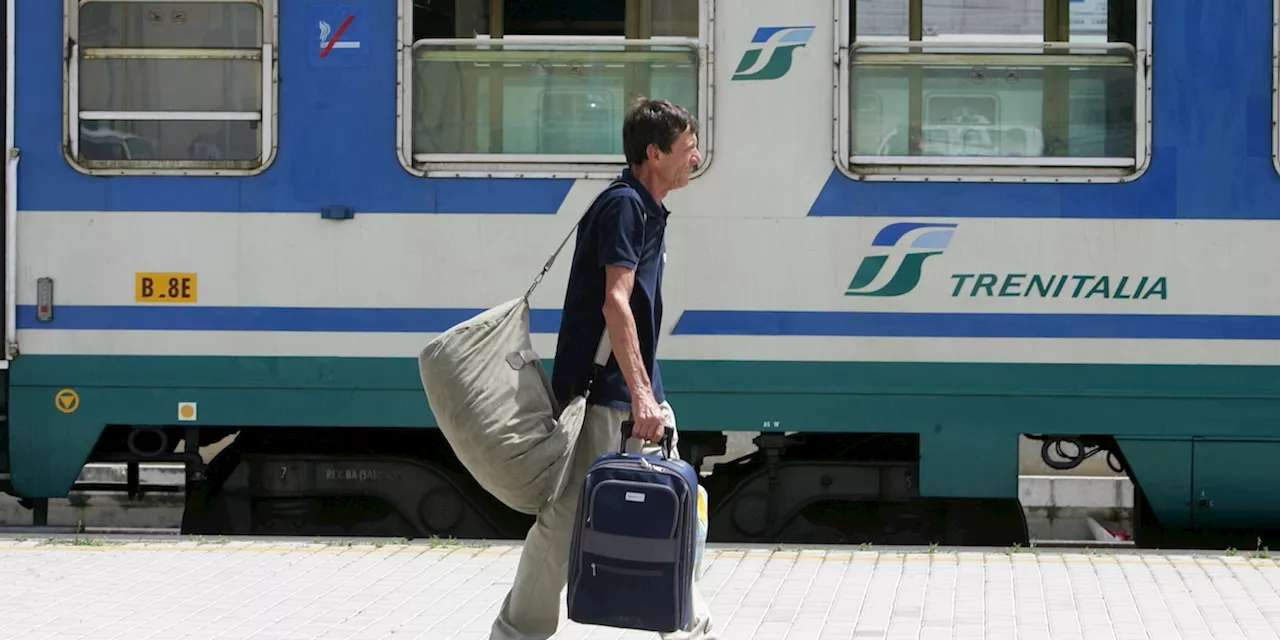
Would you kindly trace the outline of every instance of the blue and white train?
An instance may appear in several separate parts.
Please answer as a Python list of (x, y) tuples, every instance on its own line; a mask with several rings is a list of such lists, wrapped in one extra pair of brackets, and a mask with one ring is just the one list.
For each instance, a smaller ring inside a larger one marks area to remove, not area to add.
[[(187, 462), (186, 531), (521, 538), (529, 522), (478, 490), (434, 428), (414, 358), (437, 331), (522, 292), (589, 201), (622, 167), (619, 124), (630, 96), (668, 97), (698, 116), (705, 162), (688, 188), (672, 194), (661, 366), (688, 460), (723, 454), (727, 432), (759, 432), (757, 452), (710, 469), (711, 541), (1017, 543), (1028, 539), (1017, 492), (1018, 436), (1038, 437), (1056, 466), (1099, 454), (1135, 481), (1139, 544), (1191, 544), (1217, 533), (1257, 534), (1280, 526), (1280, 325), (1280, 165), (1277, 161), (1277, 0), (1093, 0), (616, 0), (363, 0), (6, 0), (5, 419), (0, 425), (0, 486), (39, 510), (45, 499), (68, 495), (87, 462)], [(561, 261), (535, 293), (535, 348), (552, 355), (567, 267)], [(230, 441), (207, 465), (197, 448)]]

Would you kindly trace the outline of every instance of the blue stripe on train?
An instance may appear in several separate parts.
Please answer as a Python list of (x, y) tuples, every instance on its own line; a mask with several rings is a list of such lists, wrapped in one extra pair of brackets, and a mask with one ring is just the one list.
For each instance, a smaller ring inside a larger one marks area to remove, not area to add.
[[(1280, 340), (1280, 316), (1124, 314), (1016, 314), (781, 311), (734, 311), (687, 310), (677, 322), (673, 335), (998, 338)], [(51, 323), (38, 323), (34, 305), (18, 307), (17, 328), (27, 330), (252, 331), (381, 332), (438, 333), (482, 311), (468, 308), (360, 308), (153, 306), (57, 306)], [(534, 309), (531, 318), (532, 333), (557, 333), (560, 320), (560, 309)]]
[[(1136, 181), (1120, 184), (1050, 184), (922, 182), (858, 182), (833, 169), (809, 211), (809, 216), (884, 217), (1280, 220), (1280, 178), (1272, 164), (1273, 143), (1272, 112), (1276, 97), (1272, 90), (1273, 2), (1201, 2), (1214, 10), (1176, 9), (1151, 21), (1153, 31), (1150, 166)], [(1197, 49), (1176, 44), (1211, 37), (1206, 34), (1232, 34), (1216, 39), (1211, 49)]]
[(90, 176), (75, 171), (63, 157), (62, 133), (64, 129), (62, 39), (64, 2), (19, 0), (17, 13), (22, 24), (16, 35), (15, 145), (20, 149), (18, 208), (22, 211), (271, 212), (315, 214), (327, 206), (344, 206), (360, 213), (474, 214), (555, 214), (575, 181), (571, 179), (428, 179), (410, 175), (398, 162), (396, 148), (397, 54), (397, 2), (360, 2), (360, 20), (369, 40), (366, 66), (336, 67), (315, 65), (309, 57), (316, 27), (306, 19), (306, 2), (282, 2), (279, 33), (278, 154), (266, 172), (252, 177)]
[[(75, 172), (62, 157), (63, 95), (62, 28), (64, 2), (19, 0), (16, 11), (23, 26), (16, 31), (15, 145), (21, 149), (19, 204), (20, 210), (273, 212), (316, 213), (324, 206), (343, 205), (358, 212), (551, 214), (559, 208), (573, 180), (515, 179), (493, 180), (421, 179), (408, 174), (396, 159), (396, 63), (397, 3), (389, 0), (361, 3), (361, 30), (384, 44), (369, 47), (362, 66), (338, 67), (319, 65), (312, 59), (314, 28), (305, 17), (312, 0), (285, 3), (280, 12), (279, 156), (263, 175), (252, 177), (92, 177)], [(879, 216), (1192, 219), (1280, 219), (1280, 179), (1272, 165), (1270, 54), (1272, 6), (1263, 2), (1219, 2), (1212, 12), (1188, 12), (1153, 21), (1155, 43), (1193, 41), (1200, 33), (1234, 33), (1239, 37), (1216, 44), (1211, 54), (1179, 46), (1158, 47), (1154, 55), (1152, 160), (1147, 174), (1130, 184), (859, 183), (833, 170), (807, 213), (812, 216)], [(1224, 95), (1235, 110), (1222, 118)]]
[(1197, 339), (1280, 340), (1280, 316), (1135, 314), (931, 313), (804, 311), (735, 311), (692, 310), (684, 312), (673, 332), (677, 335), (892, 337), (1123, 339)]
[[(380, 332), (434, 333), (443, 331), (483, 311), (483, 309), (451, 308), (345, 308), (289, 307), (163, 306), (128, 306), (65, 305), (55, 307), (52, 322), (38, 322), (34, 305), (20, 305), (18, 309), (18, 329), (176, 331)], [(533, 333), (554, 333), (559, 330), (560, 309), (533, 309), (530, 320)]]
[[(1031, 184), (858, 182), (847, 177), (838, 170), (833, 170), (809, 209), (808, 215), (814, 217), (919, 217), (954, 218), (1168, 219), (1181, 217), (1238, 218), (1272, 217), (1273, 208), (1251, 213), (1240, 209), (1207, 210), (1192, 216), (1178, 215), (1178, 186), (1174, 178), (1174, 160), (1160, 158), (1142, 178), (1131, 184)], [(1171, 149), (1161, 150), (1171, 154)]]

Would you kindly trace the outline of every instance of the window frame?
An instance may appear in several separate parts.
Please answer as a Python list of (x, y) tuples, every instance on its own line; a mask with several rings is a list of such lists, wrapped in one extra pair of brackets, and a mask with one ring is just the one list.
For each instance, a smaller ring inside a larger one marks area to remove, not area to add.
[[(65, 0), (63, 14), (64, 32), (63, 65), (63, 157), (74, 169), (87, 175), (206, 176), (249, 176), (263, 173), (273, 164), (278, 152), (278, 0)], [(260, 47), (247, 53), (224, 49), (196, 48), (152, 48), (94, 47), (91, 56), (103, 59), (225, 60), (240, 59), (257, 60), (261, 65), (261, 110), (240, 112), (216, 111), (104, 111), (82, 110), (79, 103), (79, 71), (82, 52), (79, 42), (79, 15), (85, 5), (105, 2), (161, 5), (177, 2), (219, 5), (244, 4), (255, 6), (262, 12), (262, 42)], [(260, 123), (261, 155), (253, 160), (136, 160), (82, 161), (78, 159), (79, 123), (83, 119), (96, 120), (103, 119), (156, 121), (193, 120), (216, 121), (252, 121)], [(228, 165), (254, 163), (252, 167)], [(223, 55), (208, 55), (212, 51)]]
[[(839, 171), (852, 180), (869, 182), (1081, 183), (1126, 183), (1139, 179), (1150, 168), (1152, 123), (1151, 22), (1153, 0), (1136, 0), (1136, 48), (1126, 43), (1016, 43), (933, 41), (914, 43), (906, 39), (873, 38), (851, 42), (849, 30), (855, 0), (833, 0), (835, 26), (833, 78), (833, 159)], [(852, 81), (852, 52), (859, 47), (906, 47), (914, 44), (934, 48), (945, 47), (949, 49), (1005, 47), (1011, 50), (1025, 50), (1029, 48), (1090, 49), (1126, 49), (1132, 51), (1135, 64), (1135, 99), (1134, 162), (1118, 167), (1085, 159), (1057, 158), (1050, 165), (1035, 157), (1017, 158), (996, 156), (988, 161), (981, 157), (949, 156), (919, 156), (909, 164), (896, 163), (854, 164), (851, 146), (854, 121), (849, 95)]]
[[(434, 178), (523, 178), (546, 179), (613, 179), (627, 164), (621, 154), (607, 158), (595, 155), (540, 157), (536, 154), (436, 154), (441, 161), (418, 162), (412, 153), (413, 131), (413, 101), (412, 69), (415, 50), (422, 45), (474, 43), (480, 45), (492, 40), (487, 37), (413, 40), (412, 0), (400, 0), (398, 4), (397, 67), (397, 98), (396, 102), (397, 140), (396, 150), (399, 163), (412, 176)], [(696, 39), (684, 37), (654, 37), (638, 40), (621, 37), (515, 35), (493, 40), (522, 44), (597, 44), (605, 45), (654, 44), (691, 47), (696, 51), (698, 72), (698, 108), (695, 116), (699, 129), (699, 149), (704, 160), (691, 175), (691, 180), (700, 177), (712, 163), (714, 116), (714, 0), (697, 0), (699, 7), (699, 34)]]
[(1273, 169), (1280, 175), (1280, 0), (1273, 0), (1272, 53), (1272, 94), (1271, 98), (1272, 116), (1271, 130), (1272, 158)]

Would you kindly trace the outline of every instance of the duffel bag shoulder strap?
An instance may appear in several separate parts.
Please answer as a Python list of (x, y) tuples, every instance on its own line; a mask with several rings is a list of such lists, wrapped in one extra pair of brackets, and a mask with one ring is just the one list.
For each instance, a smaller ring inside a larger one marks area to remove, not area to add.
[(614, 189), (622, 187), (629, 186), (626, 182), (620, 179), (615, 179), (607, 188), (601, 191), (583, 213), (557, 249), (550, 256), (542, 269), (537, 275), (524, 296), (526, 301), (549, 271), (556, 259), (588, 214), (593, 211), (601, 198)]

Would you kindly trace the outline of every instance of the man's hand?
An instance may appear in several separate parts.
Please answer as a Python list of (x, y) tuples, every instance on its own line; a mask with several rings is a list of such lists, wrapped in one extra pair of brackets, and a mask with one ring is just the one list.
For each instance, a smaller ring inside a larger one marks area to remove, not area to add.
[(632, 407), (632, 417), (634, 424), (632, 431), (632, 437), (639, 438), (646, 441), (654, 443), (660, 442), (664, 433), (665, 419), (661, 409), (651, 394), (642, 394), (641, 397), (633, 398)]

